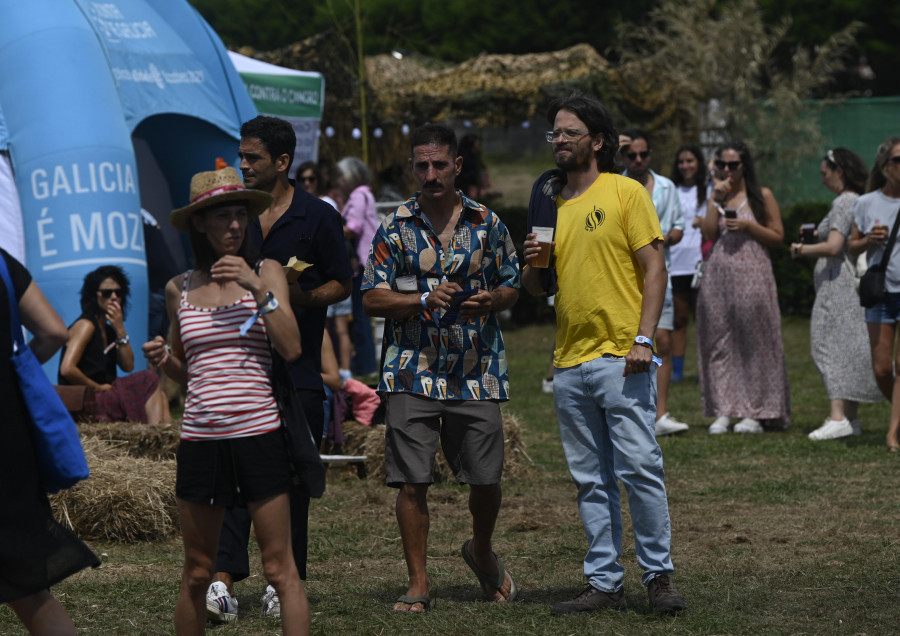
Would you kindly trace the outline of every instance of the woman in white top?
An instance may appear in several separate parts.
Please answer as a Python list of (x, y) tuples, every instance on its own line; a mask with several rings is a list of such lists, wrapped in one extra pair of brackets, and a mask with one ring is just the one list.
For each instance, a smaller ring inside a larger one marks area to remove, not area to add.
[(237, 618), (236, 600), (228, 593), (206, 598), (214, 567), (221, 524), (227, 507), (246, 504), (253, 518), (266, 576), (281, 600), (282, 629), (285, 634), (309, 634), (309, 608), (291, 550), (289, 511), (290, 468), (281, 432), (280, 413), (271, 388), (271, 346), (288, 361), (299, 358), (301, 349), (298, 327), (289, 302), (287, 282), (281, 266), (276, 261), (262, 260), (256, 272), (248, 251), (248, 221), (266, 209), (273, 199), (267, 192), (245, 189), (240, 176), (231, 166), (218, 171), (198, 173), (191, 181), (191, 205), (171, 212), (170, 221), (176, 229), (189, 234), (197, 268), (171, 279), (166, 288), (167, 307), (172, 326), (170, 348), (160, 336), (142, 346), (148, 360), (188, 387), (177, 464), (176, 491), (185, 553), (180, 594), (175, 609), (175, 633), (203, 635), (209, 611)]
[(672, 383), (683, 380), (683, 369), (687, 338), (687, 328), (690, 314), (695, 311), (697, 292), (691, 285), (696, 267), (701, 260), (701, 250), (702, 234), (700, 226), (706, 211), (708, 192), (705, 167), (705, 160), (702, 150), (694, 144), (684, 144), (677, 150), (671, 174), (677, 188), (685, 226), (682, 240), (670, 247), (670, 278), (673, 291), (674, 311), (673, 330), (671, 336), (672, 368)]
[[(859, 253), (866, 248), (869, 267), (882, 262), (890, 232), (900, 209), (900, 137), (892, 136), (879, 146), (866, 188), (867, 193), (859, 198), (854, 207), (853, 240), (851, 244), (852, 253)], [(894, 245), (886, 270), (886, 296), (883, 302), (865, 310), (874, 372), (880, 390), (892, 403), (890, 422), (886, 437), (887, 451), (900, 453), (900, 399), (892, 399), (896, 396), (900, 397), (900, 376), (896, 375), (895, 366), (900, 364), (900, 351), (895, 352), (897, 324), (900, 319), (900, 239)]]

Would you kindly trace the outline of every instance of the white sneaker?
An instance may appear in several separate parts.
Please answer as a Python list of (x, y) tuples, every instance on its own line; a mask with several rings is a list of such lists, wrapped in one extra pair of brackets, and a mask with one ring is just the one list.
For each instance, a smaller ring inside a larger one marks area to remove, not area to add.
[(238, 603), (237, 599), (229, 594), (226, 585), (220, 581), (216, 581), (211, 584), (208, 590), (206, 601), (208, 619), (218, 624), (234, 622), (238, 616)]
[(274, 586), (268, 585), (261, 599), (261, 602), (264, 616), (271, 618), (276, 618), (280, 617), (280, 600)]
[(709, 429), (709, 434), (725, 434), (729, 432), (730, 418), (724, 416), (720, 416), (710, 425)]
[(680, 433), (687, 431), (690, 427), (686, 424), (678, 421), (673, 418), (667, 413), (666, 413), (656, 421), (655, 428), (655, 437), (658, 437)]
[(851, 419), (850, 422), (852, 428), (852, 432), (853, 436), (860, 436), (862, 431), (861, 430), (861, 425), (859, 419)]
[(848, 419), (844, 418), (838, 422), (826, 417), (824, 424), (817, 429), (808, 434), (809, 440), (817, 441), (835, 439), (853, 435), (854, 431), (852, 424)]
[(548, 394), (553, 394), (553, 378), (546, 378), (542, 380), (542, 392)]
[(744, 418), (734, 426), (734, 433), (747, 433), (754, 434), (763, 433), (763, 428), (757, 419), (750, 418)]

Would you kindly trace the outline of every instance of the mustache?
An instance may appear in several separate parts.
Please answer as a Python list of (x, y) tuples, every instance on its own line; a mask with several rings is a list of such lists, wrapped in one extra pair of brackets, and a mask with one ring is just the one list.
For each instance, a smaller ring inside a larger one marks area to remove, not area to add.
[(437, 179), (433, 180), (423, 182), (423, 187), (443, 186), (441, 185), (443, 185), (441, 181)]

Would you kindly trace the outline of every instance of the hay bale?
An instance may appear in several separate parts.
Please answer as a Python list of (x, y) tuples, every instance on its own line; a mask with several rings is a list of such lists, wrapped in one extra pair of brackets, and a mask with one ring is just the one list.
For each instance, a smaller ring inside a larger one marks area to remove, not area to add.
[(174, 459), (180, 436), (180, 423), (151, 425), (128, 422), (102, 422), (93, 421), (79, 423), (79, 430), (83, 437), (93, 437), (110, 442), (114, 445), (119, 447), (130, 456), (156, 460), (163, 459)]
[(125, 443), (114, 443), (95, 437), (82, 437), (82, 443), (92, 476), (70, 489), (49, 497), (56, 518), (83, 539), (127, 542), (166, 540), (177, 532), (177, 507), (175, 495), (175, 460), (152, 460), (128, 456)]
[[(351, 455), (366, 455), (366, 474), (369, 479), (385, 481), (384, 457), (385, 426), (365, 427), (354, 422), (345, 422), (343, 426), (347, 440), (343, 446), (343, 453)], [(503, 412), (504, 450), (504, 477), (519, 476), (527, 472), (534, 463), (526, 453), (521, 433), (521, 425), (513, 415)], [(454, 480), (453, 473), (442, 453), (438, 452), (435, 463), (434, 478), (436, 483), (450, 482)]]

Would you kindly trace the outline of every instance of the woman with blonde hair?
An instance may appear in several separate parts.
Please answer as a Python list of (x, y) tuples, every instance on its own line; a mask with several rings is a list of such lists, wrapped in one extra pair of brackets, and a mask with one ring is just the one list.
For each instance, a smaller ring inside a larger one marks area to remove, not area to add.
[(896, 370), (900, 364), (900, 350), (895, 351), (897, 324), (900, 319), (900, 241), (895, 241), (891, 254), (886, 256), (886, 242), (900, 210), (900, 137), (892, 136), (879, 146), (866, 188), (868, 193), (858, 198), (854, 207), (853, 250), (858, 253), (866, 249), (868, 266), (880, 264), (887, 256), (888, 260), (885, 275), (885, 297), (883, 302), (865, 310), (873, 368), (879, 388), (892, 405), (886, 443), (888, 452), (900, 452), (900, 377)]

